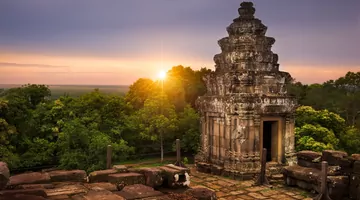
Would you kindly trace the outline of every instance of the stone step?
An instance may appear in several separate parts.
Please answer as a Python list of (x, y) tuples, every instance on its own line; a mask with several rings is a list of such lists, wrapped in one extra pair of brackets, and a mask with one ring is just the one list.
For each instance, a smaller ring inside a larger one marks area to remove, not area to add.
[(88, 177), (88, 182), (92, 183), (97, 182), (108, 182), (108, 176), (111, 174), (115, 174), (119, 172), (115, 169), (108, 169), (106, 170), (102, 170), (91, 172)]
[(141, 184), (145, 184), (145, 178), (143, 174), (130, 172), (128, 173), (123, 173), (111, 174), (108, 176), (108, 180), (109, 182), (117, 185), (117, 187), (124, 187), (128, 185)]

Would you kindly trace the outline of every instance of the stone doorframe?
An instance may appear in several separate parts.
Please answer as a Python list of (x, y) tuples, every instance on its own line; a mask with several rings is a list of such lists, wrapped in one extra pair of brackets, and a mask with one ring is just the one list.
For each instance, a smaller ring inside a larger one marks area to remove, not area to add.
[[(276, 134), (272, 136), (272, 151), (272, 155), (275, 154), (276, 162), (281, 164), (284, 156), (283, 148), (283, 142), (284, 122), (284, 118), (282, 117), (268, 117), (264, 116), (266, 117), (261, 117), (260, 130), (260, 158), (262, 155), (262, 150), (261, 150), (263, 146), (263, 125), (265, 121), (272, 121), (277, 122), (277, 132)], [(278, 147), (275, 148), (277, 149), (274, 149), (273, 145)], [(275, 138), (277, 139), (273, 138), (273, 136), (277, 137)], [(276, 150), (276, 153), (273, 151)], [(272, 133), (273, 135), (273, 130)]]

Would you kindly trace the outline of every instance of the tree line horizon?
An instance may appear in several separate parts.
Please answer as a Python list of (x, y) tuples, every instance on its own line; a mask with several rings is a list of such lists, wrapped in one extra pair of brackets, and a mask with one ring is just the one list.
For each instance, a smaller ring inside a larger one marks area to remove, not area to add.
[[(167, 77), (163, 81), (140, 78), (131, 85), (125, 95), (105, 93), (98, 89), (88, 92), (77, 97), (66, 94), (53, 98), (49, 86), (37, 84), (29, 84), (14, 88), (6, 89), (0, 89), (0, 160), (8, 163), (10, 169), (27, 168), (46, 165), (55, 164), (62, 169), (81, 169), (92, 171), (106, 168), (106, 145), (113, 145), (113, 161), (120, 162), (136, 159), (142, 155), (158, 152), (163, 158), (164, 152), (173, 151), (175, 139), (180, 139), (182, 150), (187, 153), (194, 155), (198, 151), (200, 140), (200, 117), (195, 106), (195, 100), (207, 92), (202, 77), (212, 70), (204, 68), (197, 70), (179, 65), (171, 68), (167, 73)], [(343, 150), (349, 153), (360, 153), (360, 72), (348, 72), (342, 77), (319, 84), (304, 84), (294, 81), (287, 86), (289, 95), (296, 96), (299, 106), (296, 111), (295, 131), (296, 151), (307, 150), (321, 151), (325, 149)]]

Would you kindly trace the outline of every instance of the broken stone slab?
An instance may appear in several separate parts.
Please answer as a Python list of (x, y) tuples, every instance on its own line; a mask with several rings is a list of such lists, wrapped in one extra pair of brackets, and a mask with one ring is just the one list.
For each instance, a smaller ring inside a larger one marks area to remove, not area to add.
[(50, 183), (51, 181), (50, 177), (48, 173), (32, 172), (28, 173), (26, 173), (15, 175), (10, 177), (8, 185), (9, 188), (12, 188), (19, 185), (31, 184), (35, 184)]
[(47, 195), (47, 196), (52, 197), (52, 196), (67, 195), (74, 195), (84, 193), (88, 192), (87, 191), (87, 189), (83, 186), (79, 184), (72, 184), (70, 185), (62, 185), (53, 189), (46, 189), (45, 191)]
[(56, 182), (68, 181), (81, 182), (85, 182), (86, 180), (87, 175), (85, 171), (83, 170), (69, 170), (71, 171), (63, 170), (54, 170), (56, 171), (52, 171), (48, 172), (48, 173), (50, 177), (51, 181)]
[(145, 184), (145, 179), (144, 175), (139, 173), (134, 173), (130, 172), (128, 173), (110, 174), (108, 177), (110, 183), (117, 184), (115, 185), (119, 188), (117, 189), (121, 189), (124, 187), (128, 185), (141, 184)]
[(111, 174), (113, 174), (117, 173), (117, 170), (113, 169), (109, 169), (105, 170), (102, 170), (91, 172), (88, 177), (88, 182), (92, 183), (97, 182), (108, 182), (108, 176)]
[(90, 190), (101, 190), (116, 191), (118, 190), (116, 185), (111, 183), (105, 182), (101, 182), (97, 183), (87, 183), (83, 185)]
[(114, 165), (113, 168), (114, 169), (119, 173), (123, 173), (128, 172), (128, 168), (124, 165)]
[(316, 169), (312, 168), (303, 167), (296, 165), (292, 165), (294, 166), (289, 166), (285, 167), (282, 169), (282, 173), (284, 176), (284, 178), (290, 177), (297, 180), (301, 180), (310, 183), (317, 184), (317, 180), (321, 179), (320, 178), (320, 171)]
[(303, 151), (297, 152), (296, 155), (298, 160), (302, 160), (312, 162), (315, 160), (319, 159), (319, 161), (317, 162), (319, 162), (322, 160), (318, 158), (321, 158), (322, 154), (317, 152), (305, 150)]
[(151, 187), (140, 184), (137, 184), (133, 185), (126, 186), (120, 191), (114, 193), (128, 200), (136, 199), (140, 199), (152, 197), (156, 197), (164, 195), (163, 193), (155, 190)]
[(85, 194), (81, 194), (73, 196), (72, 197), (73, 200), (125, 200), (124, 198), (109, 191), (104, 190), (100, 191), (96, 191), (92, 190)]
[(157, 168), (138, 168), (136, 169), (132, 169), (131, 172), (140, 173), (144, 175), (145, 177), (145, 185), (155, 188), (156, 188), (162, 185), (163, 181), (163, 175), (162, 173), (163, 171)]
[(15, 190), (4, 190), (0, 191), (0, 197), (6, 197), (13, 196), (21, 194), (22, 195), (31, 195), (36, 196), (47, 197), (47, 195), (44, 189), (17, 189)]
[(194, 188), (187, 190), (184, 194), (191, 196), (199, 200), (215, 200), (217, 199), (215, 191), (210, 190), (206, 188)]
[(351, 162), (350, 159), (346, 158), (348, 157), (348, 154), (346, 152), (340, 151), (328, 150), (324, 150), (322, 153), (322, 161), (327, 161), (330, 167), (331, 166), (339, 166), (343, 168), (344, 167), (349, 167), (351, 166)]
[(6, 163), (4, 162), (0, 162), (0, 190), (4, 189), (9, 181), (10, 176), (10, 172)]

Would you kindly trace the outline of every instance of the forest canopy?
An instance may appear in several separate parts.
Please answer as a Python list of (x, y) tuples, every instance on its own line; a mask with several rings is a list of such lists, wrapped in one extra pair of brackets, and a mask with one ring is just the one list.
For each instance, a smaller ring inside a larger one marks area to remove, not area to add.
[[(64, 169), (83, 169), (90, 171), (105, 168), (106, 162), (106, 145), (113, 145), (113, 159), (118, 162), (154, 154), (163, 156), (167, 152), (172, 152), (175, 139), (181, 139), (182, 150), (186, 153), (195, 154), (199, 148), (200, 137), (199, 114), (195, 107), (195, 101), (197, 97), (205, 94), (206, 90), (202, 77), (211, 71), (205, 68), (194, 70), (189, 67), (175, 66), (167, 72), (167, 77), (164, 81), (142, 78), (133, 83), (125, 95), (107, 94), (97, 89), (78, 97), (70, 96), (65, 94), (56, 99), (51, 98), (51, 91), (48, 86), (31, 84), (0, 91), (0, 160), (7, 162), (11, 169), (27, 168), (50, 165), (56, 165)], [(344, 150), (349, 153), (360, 152), (360, 73), (348, 72), (345, 76), (319, 84), (306, 85), (299, 82), (295, 82), (288, 85), (288, 92), (297, 97), (299, 106), (296, 112), (296, 150), (310, 150), (321, 151), (325, 149), (337, 149)]]

